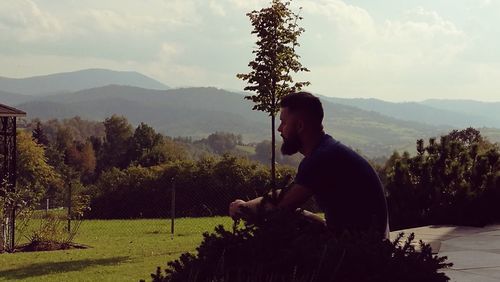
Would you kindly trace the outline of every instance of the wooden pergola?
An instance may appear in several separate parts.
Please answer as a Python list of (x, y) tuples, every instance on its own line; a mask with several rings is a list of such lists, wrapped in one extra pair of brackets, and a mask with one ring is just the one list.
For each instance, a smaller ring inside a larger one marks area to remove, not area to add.
[[(5, 197), (7, 192), (11, 192), (15, 191), (16, 177), (16, 167), (17, 151), (16, 142), (17, 118), (26, 116), (25, 112), (6, 105), (0, 104), (0, 189), (0, 197)], [(4, 202), (3, 211), (0, 226), (0, 250), (2, 249), (10, 251), (13, 251), (15, 246), (15, 204), (10, 203), (7, 201), (2, 201)]]

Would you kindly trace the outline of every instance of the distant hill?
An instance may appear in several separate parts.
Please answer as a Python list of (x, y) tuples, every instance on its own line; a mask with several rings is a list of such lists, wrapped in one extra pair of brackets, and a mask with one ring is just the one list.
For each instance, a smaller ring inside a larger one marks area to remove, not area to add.
[[(97, 69), (20, 79), (0, 78), (0, 103), (8, 104), (26, 111), (29, 118), (39, 117), (43, 119), (58, 118), (69, 118), (77, 115), (83, 118), (101, 121), (113, 114), (124, 115), (135, 125), (145, 121), (161, 132), (171, 136), (190, 136), (194, 138), (202, 138), (216, 131), (224, 131), (242, 134), (246, 142), (256, 142), (270, 138), (270, 121), (266, 113), (251, 110), (253, 103), (242, 98), (246, 94), (240, 91), (228, 91), (209, 87), (172, 89), (154, 80), (136, 72), (120, 72)], [(476, 109), (466, 103), (452, 106), (446, 103), (432, 100), (421, 103), (392, 103), (374, 99), (348, 99), (321, 97), (325, 110), (325, 129), (337, 139), (371, 157), (376, 157), (390, 154), (394, 150), (415, 150), (415, 141), (420, 138), (426, 139), (449, 132), (453, 128), (463, 128), (471, 125), (481, 129), (485, 136), (496, 142), (500, 141), (500, 131), (496, 113), (497, 104), (479, 103)], [(31, 96), (16, 93), (31, 94)]]
[[(81, 116), (78, 108), (71, 105), (54, 102), (48, 101), (36, 101), (32, 101), (20, 104), (15, 106), (16, 108), (21, 109), (26, 112), (27, 111), (27, 119), (39, 118), (45, 120), (56, 118), (60, 119), (73, 117), (74, 116)], [(96, 120), (92, 118), (88, 119)]]
[(151, 89), (167, 90), (168, 86), (146, 76), (136, 72), (115, 71), (102, 69), (88, 69), (72, 72), (60, 73), (48, 75), (25, 78), (12, 78), (0, 77), (0, 89), (1, 91), (38, 96), (56, 93), (74, 92), (85, 89), (104, 86), (112, 84), (134, 86)]
[[(193, 88), (162, 91), (125, 86), (111, 86), (90, 89), (68, 94), (62, 94), (47, 96), (42, 100), (19, 104), (18, 108), (26, 110), (29, 118), (38, 117), (45, 119), (52, 118), (67, 118), (77, 115), (87, 119), (102, 120), (114, 114), (125, 115), (134, 125), (144, 121), (158, 130), (170, 136), (192, 136), (196, 138), (204, 137), (216, 131), (225, 131), (241, 133), (249, 140), (260, 140), (265, 134), (265, 129), (267, 121), (265, 115), (250, 111), (250, 104), (232, 93), (212, 88)], [(239, 113), (246, 111), (244, 115)]]
[(0, 104), (11, 105), (13, 105), (26, 102), (34, 99), (36, 97), (14, 93), (13, 93), (2, 91), (0, 89)]
[[(495, 127), (500, 128), (500, 117), (499, 112), (500, 108), (500, 104), (480, 104), (486, 108), (497, 108), (497, 112), (489, 110), (485, 112), (477, 111), (464, 111), (457, 107), (453, 107), (452, 104), (440, 103), (436, 100), (431, 100), (420, 103), (414, 102), (394, 103), (372, 98), (368, 99), (356, 98), (349, 99), (345, 98), (323, 97), (327, 100), (336, 103), (353, 106), (364, 110), (373, 111), (402, 120), (413, 121), (428, 124), (462, 128), (471, 126), (474, 127)], [(469, 101), (472, 103), (465, 103), (462, 105), (464, 109), (470, 108), (473, 101)]]
[[(134, 87), (114, 85), (89, 89), (71, 93), (61, 94), (44, 97), (38, 100), (21, 104), (16, 107), (28, 112), (28, 117), (53, 118), (66, 118), (78, 115), (85, 119), (101, 120), (113, 114), (125, 115), (134, 125), (144, 121), (169, 136), (191, 136), (197, 138), (205, 137), (216, 131), (226, 131), (242, 134), (245, 141), (252, 142), (270, 138), (270, 122), (267, 114), (251, 110), (253, 103), (244, 99), (241, 94), (214, 88), (185, 88), (160, 91)], [(323, 100), (325, 111), (325, 123), (326, 131), (353, 148), (358, 149), (368, 156), (373, 157), (390, 154), (394, 150), (413, 149), (416, 139), (439, 135), (446, 132), (448, 128), (438, 127), (410, 121), (403, 121), (374, 112), (367, 111), (354, 107), (338, 104)]]
[(452, 111), (479, 117), (486, 119), (491, 122), (482, 125), (484, 126), (500, 128), (500, 102), (483, 102), (471, 100), (450, 100), (430, 99), (420, 102), (424, 105), (428, 105), (441, 110)]
[(480, 131), (483, 136), (487, 137), (489, 141), (500, 144), (500, 129), (494, 128), (479, 128)]

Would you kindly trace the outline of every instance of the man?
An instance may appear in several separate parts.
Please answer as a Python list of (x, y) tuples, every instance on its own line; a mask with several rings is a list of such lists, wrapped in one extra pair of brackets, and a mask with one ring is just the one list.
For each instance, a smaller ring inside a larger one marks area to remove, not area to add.
[[(297, 209), (313, 195), (321, 210), (325, 213), (326, 225), (335, 232), (341, 233), (345, 231), (356, 233), (371, 231), (378, 232), (382, 238), (388, 238), (388, 221), (387, 206), (382, 185), (377, 174), (367, 161), (351, 149), (337, 141), (323, 131), (322, 121), (324, 115), (322, 105), (318, 98), (307, 92), (297, 92), (284, 97), (280, 104), (281, 109), (280, 116), (281, 123), (278, 129), (283, 139), (281, 152), (286, 155), (291, 155), (300, 152), (304, 157), (300, 164), (293, 184), (275, 207), (269, 208)], [(230, 204), (229, 213), (235, 220), (241, 216), (241, 208), (246, 207), (255, 212), (262, 198), (258, 198), (250, 201), (237, 200)]]

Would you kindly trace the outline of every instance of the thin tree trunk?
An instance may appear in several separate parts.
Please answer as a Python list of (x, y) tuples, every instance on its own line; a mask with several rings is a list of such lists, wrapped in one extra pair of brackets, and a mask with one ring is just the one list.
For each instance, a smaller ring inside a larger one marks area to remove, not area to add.
[(69, 180), (68, 189), (68, 200), (67, 198), (68, 204), (67, 223), (67, 230), (69, 234), (71, 231), (71, 225), (72, 207), (72, 186), (71, 179)]
[(276, 186), (276, 163), (275, 158), (276, 160), (275, 151), (276, 142), (275, 139), (275, 116), (274, 111), (271, 116), (272, 140), (271, 165), (271, 181), (272, 197), (273, 199), (277, 199)]

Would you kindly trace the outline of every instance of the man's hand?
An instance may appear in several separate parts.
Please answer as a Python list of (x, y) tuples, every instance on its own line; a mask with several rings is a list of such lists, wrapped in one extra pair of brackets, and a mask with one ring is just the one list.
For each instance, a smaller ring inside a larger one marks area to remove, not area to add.
[(240, 199), (238, 199), (234, 201), (229, 205), (229, 214), (233, 220), (236, 220), (241, 218), (241, 207), (245, 206), (246, 202)]
[[(280, 208), (295, 209), (299, 207), (313, 195), (313, 191), (301, 185), (293, 184), (293, 185), (280, 201), (276, 207), (270, 203), (268, 203), (263, 207), (266, 211), (270, 211), (276, 208)], [(242, 207), (248, 208), (250, 212), (257, 213), (258, 207), (261, 203), (263, 198), (260, 197), (246, 202), (240, 199), (238, 199), (232, 202), (229, 207), (229, 214), (234, 220), (241, 219), (242, 215), (241, 210)], [(278, 194), (281, 193), (281, 190), (277, 190)]]

